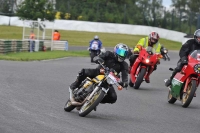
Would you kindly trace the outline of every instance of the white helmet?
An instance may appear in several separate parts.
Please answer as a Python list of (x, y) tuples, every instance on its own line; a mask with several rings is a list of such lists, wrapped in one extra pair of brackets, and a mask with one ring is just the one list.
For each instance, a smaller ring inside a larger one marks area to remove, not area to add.
[(94, 37), (95, 40), (98, 40), (99, 38), (96, 34)]

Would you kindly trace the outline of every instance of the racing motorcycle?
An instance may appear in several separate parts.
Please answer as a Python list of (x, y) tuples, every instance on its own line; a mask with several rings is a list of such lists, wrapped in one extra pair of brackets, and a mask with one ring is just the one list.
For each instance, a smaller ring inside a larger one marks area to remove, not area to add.
[(101, 50), (100, 48), (99, 50), (98, 41), (93, 41), (91, 45), (90, 43), (90, 47), (87, 49), (91, 52), (90, 53), (91, 62), (95, 62), (93, 60), (94, 57), (100, 54)]
[(122, 90), (124, 88), (119, 84), (121, 83), (120, 80), (118, 73), (112, 69), (110, 69), (104, 66), (103, 63), (104, 62), (103, 60), (99, 58), (98, 61), (101, 66), (102, 66), (101, 73), (101, 74), (96, 76), (95, 78), (91, 79), (88, 77), (82, 82), (80, 86), (73, 91), (69, 88), (69, 91), (70, 97), (66, 103), (64, 107), (64, 109), (66, 112), (70, 112), (71, 111), (75, 108), (77, 108), (78, 111), (79, 109), (79, 116), (84, 117), (90, 113), (91, 111), (96, 109), (96, 108), (102, 100), (106, 95), (109, 90), (109, 86), (116, 85), (118, 89), (118, 90)]
[(170, 56), (168, 54), (168, 49), (166, 49), (166, 48), (162, 46), (160, 50), (161, 54), (162, 55), (164, 60), (166, 61), (166, 60), (170, 61)]
[[(198, 88), (200, 81), (200, 50), (195, 50), (189, 55), (188, 56), (188, 63), (184, 65), (181, 71), (176, 74), (172, 80), (172, 82), (171, 86), (167, 87), (169, 88), (168, 97), (168, 101), (170, 104), (174, 104), (177, 100), (181, 101), (182, 105), (182, 107), (187, 108), (190, 104), (194, 96), (195, 98), (196, 96), (196, 89)], [(173, 69), (171, 67), (169, 70), (173, 71)], [(166, 82), (167, 80), (168, 79), (163, 80)]]
[(157, 64), (159, 59), (163, 57), (162, 56), (161, 54), (156, 54), (154, 49), (153, 48), (148, 46), (147, 48), (143, 48), (140, 46), (137, 47), (141, 50), (140, 51), (139, 55), (135, 62), (132, 66), (130, 73), (130, 78), (129, 85), (130, 87), (134, 87), (134, 89), (138, 89), (139, 88), (141, 84), (149, 74), (150, 73), (154, 70), (154, 65), (156, 65)]

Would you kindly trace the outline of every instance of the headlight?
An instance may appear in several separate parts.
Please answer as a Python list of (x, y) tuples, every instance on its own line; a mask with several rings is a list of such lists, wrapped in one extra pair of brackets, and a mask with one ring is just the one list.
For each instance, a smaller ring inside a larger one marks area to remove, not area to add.
[(110, 84), (114, 84), (114, 81), (110, 78), (108, 77), (107, 79), (107, 83)]
[(167, 50), (164, 50), (164, 53), (167, 53)]
[(198, 74), (200, 74), (200, 64), (196, 64), (194, 67), (194, 71)]
[(148, 63), (149, 63), (149, 59), (146, 59), (145, 62)]

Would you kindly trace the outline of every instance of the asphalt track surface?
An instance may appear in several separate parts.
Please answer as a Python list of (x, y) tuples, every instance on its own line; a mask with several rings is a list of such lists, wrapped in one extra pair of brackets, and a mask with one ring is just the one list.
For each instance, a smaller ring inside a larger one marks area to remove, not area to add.
[(149, 84), (143, 82), (139, 90), (128, 87), (128, 90), (116, 91), (118, 95), (118, 101), (114, 104), (100, 104), (97, 108), (97, 112), (93, 111), (85, 117), (79, 117), (77, 110), (75, 109), (71, 112), (65, 112), (63, 107), (69, 97), (68, 92), (68, 87), (75, 79), (78, 72), (81, 68), (95, 68), (97, 64), (91, 64), (89, 57), (81, 58), (77, 57), (43, 61), (22, 62), (16, 61), (0, 61), (0, 133), (187, 133), (199, 133), (200, 129), (200, 119), (199, 115), (200, 109), (200, 94), (198, 88), (196, 93), (197, 95), (188, 108), (182, 108), (179, 100), (173, 105), (168, 103), (167, 100), (168, 89), (164, 85), (164, 79), (169, 77), (171, 73), (168, 69), (170, 67), (175, 67), (178, 59), (178, 52), (174, 51), (170, 51), (171, 61), (162, 61), (157, 70), (151, 75)]

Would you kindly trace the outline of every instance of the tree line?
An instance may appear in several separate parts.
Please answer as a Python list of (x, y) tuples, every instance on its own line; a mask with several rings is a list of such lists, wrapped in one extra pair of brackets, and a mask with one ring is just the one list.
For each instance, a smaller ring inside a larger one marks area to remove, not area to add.
[[(21, 19), (25, 19), (36, 20), (39, 18), (52, 21), (56, 19), (75, 20), (83, 21), (100, 22), (117, 23), (124, 24), (141, 25), (157, 27), (188, 33), (192, 33), (198, 28), (200, 28), (200, 0), (172, 0), (172, 6), (168, 9), (162, 5), (162, 0), (56, 0), (56, 4), (54, 0), (24, 0), (18, 7), (15, 13), (15, 15), (19, 16)], [(13, 1), (9, 0), (7, 1)]]

